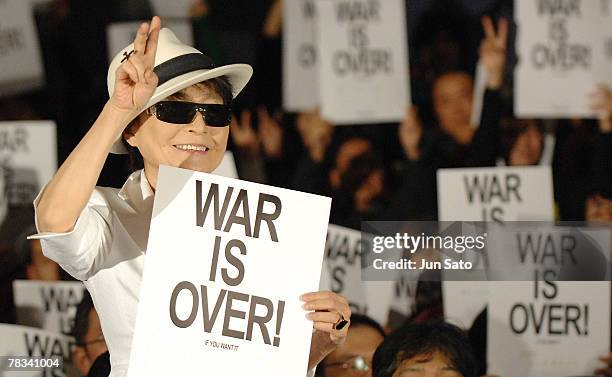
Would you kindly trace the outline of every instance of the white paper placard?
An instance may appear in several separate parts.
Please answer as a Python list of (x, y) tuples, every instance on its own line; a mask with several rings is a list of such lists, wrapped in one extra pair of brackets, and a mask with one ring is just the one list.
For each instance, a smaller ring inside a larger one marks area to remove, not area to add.
[(318, 87), (317, 54), (315, 42), (315, 25), (316, 9), (314, 0), (285, 0), (283, 7), (283, 101), (283, 105), (286, 110), (291, 112), (310, 111), (318, 105)]
[(498, 282), (490, 287), (490, 293), (488, 311), (488, 374), (511, 377), (537, 376), (542, 377), (577, 376), (592, 376), (595, 369), (603, 366), (597, 357), (608, 354), (610, 345), (610, 282), (543, 282)]
[(59, 282), (16, 280), (13, 283), (14, 302), (16, 307), (18, 324), (36, 327), (49, 331), (67, 334), (71, 332), (77, 307), (83, 297), (84, 285), (80, 282), (57, 281)]
[[(142, 21), (136, 21), (111, 23), (107, 27), (108, 57), (109, 62), (113, 59), (116, 54), (134, 41), (137, 31), (141, 23), (147, 20)], [(163, 27), (166, 27), (172, 30), (180, 41), (190, 46), (193, 46), (193, 31), (191, 23), (189, 20), (164, 20)], [(170, 4), (174, 4), (174, 1), (164, 1)]]
[(25, 91), (40, 88), (44, 82), (44, 73), (37, 31), (34, 21), (33, 5), (30, 1), (16, 0), (2, 0), (0, 4), (0, 68), (0, 96), (6, 96)]
[[(460, 169), (441, 169), (437, 171), (438, 193), (438, 221), (495, 221), (499, 222), (512, 221), (552, 221), (554, 217), (552, 174), (549, 166), (532, 166), (527, 167), (464, 168)], [(469, 328), (476, 317), (486, 306), (488, 283), (480, 281), (442, 281), (445, 316), (447, 320), (463, 328)]]
[(414, 298), (414, 291), (408, 282), (404, 280), (391, 281), (366, 281), (362, 280), (361, 261), (361, 255), (367, 248), (367, 237), (363, 237), (360, 231), (336, 225), (330, 224), (328, 228), (326, 246), (324, 271), (327, 275), (321, 280), (327, 283), (321, 286), (321, 290), (330, 290), (347, 298), (351, 307), (352, 312), (369, 316), (384, 326), (387, 322), (390, 308), (407, 317), (410, 313), (410, 308)]
[(8, 200), (11, 205), (30, 205), (44, 184), (50, 180), (57, 170), (57, 158), (56, 127), (54, 121), (11, 121), (9, 122), (0, 122), (0, 163), (8, 172), (7, 186), (8, 190)]
[(595, 115), (588, 109), (587, 93), (594, 89), (596, 83), (605, 83), (612, 86), (612, 19), (612, 2), (608, 0), (587, 1), (571, 0), (515, 0), (515, 19), (517, 23), (517, 45), (518, 62), (515, 72), (515, 113), (517, 117), (532, 118), (592, 117)]
[(162, 17), (162, 19), (169, 18), (188, 18), (191, 7), (198, 2), (204, 0), (174, 0), (170, 1), (166, 0), (151, 0), (151, 5), (153, 9), (155, 15)]
[(234, 157), (232, 151), (226, 151), (220, 165), (211, 173), (229, 178), (239, 179), (238, 175)]
[(249, 375), (254, 370), (267, 376), (301, 375), (306, 373), (313, 323), (307, 320), (299, 298), (301, 294), (318, 290), (331, 200), (324, 197), (192, 171), (161, 166), (152, 220), (128, 376), (188, 375), (197, 370), (206, 375)]
[[(2, 377), (62, 377), (72, 375), (71, 370), (71, 364), (72, 360), (71, 347), (74, 343), (73, 338), (65, 335), (24, 326), (5, 324), (0, 324), (0, 355), (5, 356), (38, 357), (51, 357), (58, 356), (63, 357), (64, 369), (43, 372), (41, 371), (20, 371), (2, 372)], [(0, 365), (0, 370), (6, 369), (4, 365)]]
[(335, 124), (344, 124), (398, 122), (404, 118), (406, 106), (410, 103), (409, 86), (406, 17), (404, 0), (317, 0), (317, 37), (321, 110), (323, 118)]

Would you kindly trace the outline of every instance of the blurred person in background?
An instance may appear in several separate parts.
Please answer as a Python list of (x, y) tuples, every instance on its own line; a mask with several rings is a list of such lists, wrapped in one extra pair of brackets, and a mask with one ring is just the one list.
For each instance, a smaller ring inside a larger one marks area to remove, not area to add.
[(502, 123), (501, 155), (504, 161), (507, 166), (524, 166), (537, 165), (541, 160), (544, 149), (544, 137), (541, 124), (536, 119), (510, 119)]
[(373, 377), (477, 377), (476, 362), (468, 339), (465, 333), (457, 327), (448, 323), (440, 322), (423, 324), (413, 324), (405, 326), (388, 335), (376, 351), (373, 360)]
[(482, 23), (485, 33), (479, 50), (480, 58), (486, 72), (486, 90), (484, 96), (480, 124), (476, 129), (471, 126), (473, 87), (472, 77), (467, 73), (459, 71), (452, 71), (439, 75), (435, 81), (431, 93), (438, 128), (424, 128), (417, 107), (407, 107), (405, 117), (398, 129), (400, 142), (404, 152), (405, 159), (401, 172), (403, 179), (400, 187), (396, 192), (386, 218), (397, 220), (404, 219), (435, 219), (437, 215), (436, 170), (442, 168), (494, 166), (498, 155), (499, 127), (502, 110), (500, 91), (503, 81), (506, 58), (506, 50), (508, 30), (508, 20), (500, 19), (496, 30), (490, 17), (482, 17)]
[[(75, 344), (72, 349), (72, 357), (73, 363), (82, 376), (87, 376), (94, 363), (100, 356), (108, 351), (97, 312), (96, 312), (92, 298), (88, 291), (84, 289), (82, 301), (78, 304), (71, 333), (75, 340)], [(110, 362), (107, 369), (110, 371)]]
[(329, 355), (318, 365), (316, 375), (322, 377), (372, 377), (372, 360), (374, 353), (379, 345), (384, 341), (385, 334), (381, 326), (374, 320), (364, 315), (352, 314), (351, 319), (351, 327), (348, 333), (346, 342)]

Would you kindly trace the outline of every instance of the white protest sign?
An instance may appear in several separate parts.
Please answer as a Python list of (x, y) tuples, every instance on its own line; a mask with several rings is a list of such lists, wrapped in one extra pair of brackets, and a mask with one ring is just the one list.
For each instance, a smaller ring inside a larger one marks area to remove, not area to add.
[(2, 0), (0, 4), (0, 68), (0, 96), (5, 96), (41, 87), (44, 82), (44, 73), (37, 32), (34, 21), (33, 5), (30, 1), (16, 0)]
[(57, 158), (56, 127), (54, 121), (11, 121), (9, 122), (0, 122), (0, 164), (8, 173), (8, 199), (10, 205), (30, 205), (43, 185), (50, 180), (57, 169)]
[(406, 17), (404, 0), (316, 0), (318, 29), (317, 37), (321, 111), (324, 118), (335, 124), (343, 124), (397, 122), (403, 119), (406, 107), (410, 102), (409, 89)]
[(575, 376), (592, 376), (595, 369), (601, 367), (598, 356), (608, 354), (610, 345), (610, 282), (553, 282), (537, 281), (532, 283), (522, 282), (497, 282), (490, 287), (488, 311), (488, 338), (487, 342), (488, 374), (511, 377), (537, 376), (542, 377)]
[(19, 324), (40, 328), (50, 331), (68, 334), (72, 331), (74, 317), (76, 313), (76, 308), (81, 300), (83, 295), (84, 285), (80, 282), (74, 282), (60, 281), (56, 282), (38, 281), (16, 280), (13, 283), (14, 302), (17, 310), (17, 320)]
[(192, 6), (199, 2), (205, 2), (205, 0), (174, 0), (170, 1), (166, 0), (151, 0), (150, 2), (153, 9), (153, 14), (158, 15), (164, 19), (169, 18), (188, 18), (190, 15), (190, 10)]
[(326, 243), (325, 264), (325, 270), (326, 275), (322, 280), (327, 284), (321, 286), (321, 290), (330, 290), (347, 298), (353, 313), (366, 315), (372, 318), (382, 325), (386, 324), (389, 314), (389, 310), (393, 308), (404, 317), (410, 314), (409, 309), (414, 297), (413, 293), (403, 279), (384, 281), (366, 281), (362, 280), (361, 257), (368, 247), (368, 236), (362, 238), (362, 233), (352, 229), (330, 224), (328, 228)]
[[(146, 21), (120, 22), (109, 24), (106, 29), (108, 49), (108, 58), (109, 62), (113, 59), (116, 54), (134, 41), (137, 31), (141, 23)], [(172, 30), (180, 41), (188, 45), (193, 46), (193, 32), (191, 23), (187, 20), (164, 20), (164, 26)], [(174, 1), (170, 2), (164, 1), (169, 4), (174, 4)]]
[[(74, 375), (71, 364), (72, 360), (71, 347), (74, 343), (73, 338), (62, 334), (19, 325), (0, 324), (0, 355), (5, 356), (36, 357), (63, 357), (64, 369), (40, 371), (18, 371), (2, 372), (2, 377), (61, 377)], [(6, 369), (8, 365), (0, 365), (0, 371)]]
[(301, 294), (318, 290), (331, 200), (324, 197), (192, 171), (161, 166), (156, 193), (128, 376), (159, 376), (192, 374), (195, 369), (206, 375), (249, 375), (255, 370), (267, 376), (292, 376), (306, 373), (313, 323), (308, 321), (299, 298)]
[(589, 1), (573, 0), (516, 0), (515, 5), (515, 19), (517, 23), (517, 45), (518, 62), (515, 73), (515, 113), (517, 117), (534, 118), (589, 117), (594, 115), (588, 108), (587, 93), (594, 89), (596, 83), (606, 83), (612, 87), (612, 16), (612, 2), (608, 0)]
[(310, 111), (318, 105), (317, 64), (317, 55), (315, 43), (315, 0), (285, 0), (283, 8), (283, 87), (283, 105), (285, 110), (294, 112), (305, 111)]
[[(554, 217), (554, 206), (551, 168), (547, 166), (532, 166), (528, 167), (512, 167), (441, 169), (437, 171), (438, 193), (438, 221), (493, 221), (498, 222), (528, 220), (539, 221), (552, 221)], [(486, 307), (488, 283), (479, 281), (442, 281), (445, 317), (462, 328), (468, 328), (479, 313)]]
[[(489, 374), (517, 377), (522, 376), (541, 376), (545, 377), (591, 375), (598, 365), (596, 356), (607, 353), (610, 342), (610, 246), (612, 234), (609, 228), (586, 228), (562, 226), (539, 222), (523, 222), (504, 226), (499, 225), (488, 227), (489, 238), (487, 246), (490, 273), (493, 279), (514, 281), (496, 281), (489, 284), (488, 327), (488, 350)], [(594, 281), (553, 281), (558, 280), (576, 280), (586, 278)]]
[(234, 157), (232, 151), (226, 151), (220, 165), (211, 173), (229, 178), (239, 179), (237, 171)]

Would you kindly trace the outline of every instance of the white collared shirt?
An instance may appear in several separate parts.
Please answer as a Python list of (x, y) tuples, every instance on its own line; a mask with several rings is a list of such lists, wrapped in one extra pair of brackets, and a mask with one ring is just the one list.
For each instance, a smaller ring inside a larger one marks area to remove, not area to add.
[[(121, 190), (112, 188), (96, 187), (83, 211), (80, 215), (72, 231), (65, 233), (39, 233), (29, 238), (41, 240), (43, 254), (53, 260), (74, 277), (83, 281), (92, 298), (101, 322), (103, 332), (110, 354), (112, 367), (110, 377), (124, 377), (127, 373), (130, 352), (136, 317), (154, 195), (142, 169), (130, 175)], [(40, 193), (34, 202), (35, 210), (40, 197)], [(314, 375), (314, 369), (308, 372), (309, 377)], [(36, 225), (38, 230), (38, 221), (35, 217)]]

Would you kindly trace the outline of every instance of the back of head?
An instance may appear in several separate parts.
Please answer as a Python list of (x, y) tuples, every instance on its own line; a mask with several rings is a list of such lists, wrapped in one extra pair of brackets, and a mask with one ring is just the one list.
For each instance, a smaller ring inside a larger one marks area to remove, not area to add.
[(412, 324), (404, 326), (387, 336), (374, 355), (373, 364), (373, 377), (390, 377), (403, 362), (419, 356), (429, 356), (439, 353), (444, 356), (457, 371), (464, 377), (477, 377), (476, 362), (467, 336), (461, 329), (451, 324), (443, 322), (435, 322), (424, 324)]

